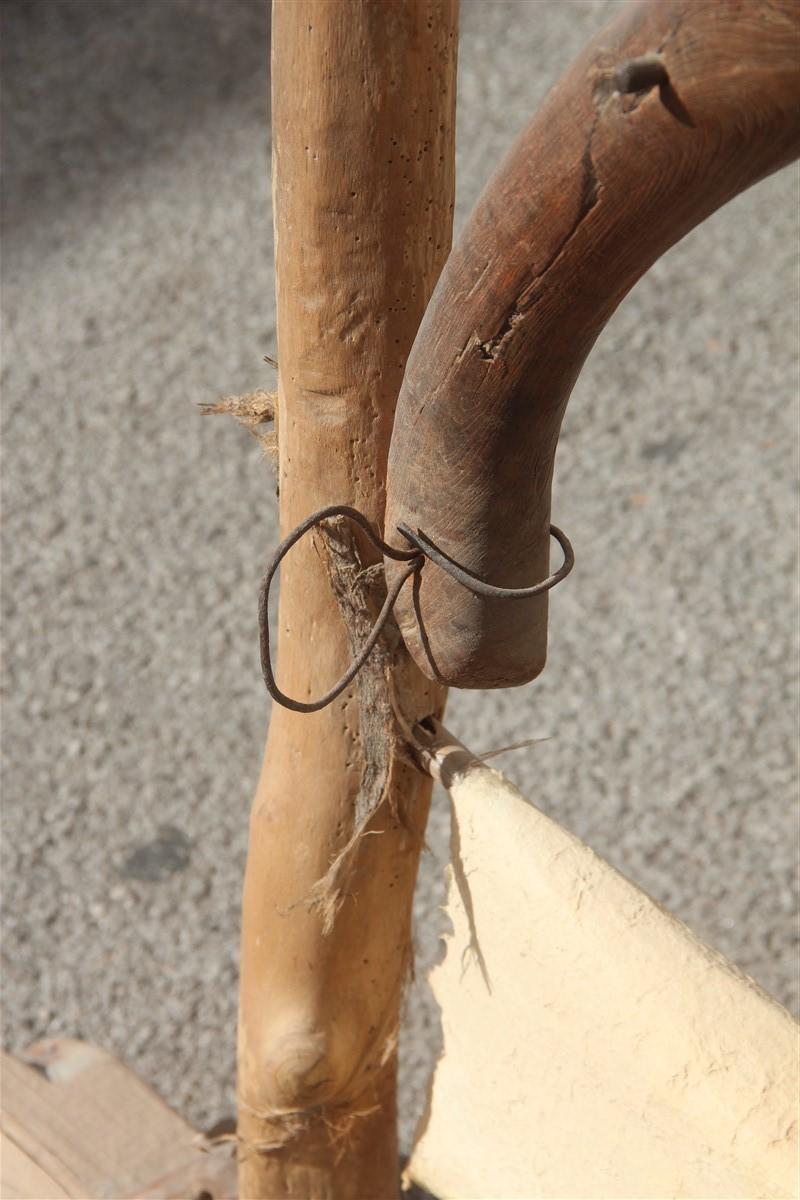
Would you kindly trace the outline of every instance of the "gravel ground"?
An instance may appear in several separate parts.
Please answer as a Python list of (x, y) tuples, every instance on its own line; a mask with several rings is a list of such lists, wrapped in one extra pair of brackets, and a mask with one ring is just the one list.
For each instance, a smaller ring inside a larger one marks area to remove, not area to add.
[[(4, 614), (4, 1043), (14, 1048), (45, 1034), (79, 1035), (119, 1052), (193, 1122), (204, 1125), (232, 1111), (239, 904), (249, 805), (268, 715), (258, 667), (254, 611), (261, 566), (277, 535), (272, 481), (254, 442), (227, 421), (199, 419), (196, 402), (272, 383), (261, 355), (275, 352), (267, 101), (268, 8), (258, 0), (4, 0), (3, 9), (4, 258), (3, 263)], [(537, 735), (550, 739), (500, 760), (520, 787), (792, 1008), (797, 1007), (797, 528), (798, 172), (790, 168), (739, 198), (663, 258), (624, 303), (597, 346), (575, 392), (559, 448), (554, 517), (576, 544), (578, 567), (552, 599), (549, 669), (523, 691), (454, 694), (448, 724), (478, 751)], [(463, 0), (460, 66), (458, 224), (499, 156), (583, 40), (620, 6), (613, 2)], [(408, 996), (402, 1071), (403, 1139), (408, 1141), (437, 1042), (437, 1014), (421, 981)], [(416, 903), (420, 965), (437, 957), (449, 821), (445, 797), (437, 795)]]

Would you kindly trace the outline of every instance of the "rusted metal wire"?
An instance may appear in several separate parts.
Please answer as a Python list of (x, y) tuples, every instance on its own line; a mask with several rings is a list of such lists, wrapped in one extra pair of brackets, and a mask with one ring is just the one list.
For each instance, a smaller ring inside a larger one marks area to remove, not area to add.
[[(361, 668), (377, 642), (404, 583), (422, 565), (423, 557), (419, 550), (405, 551), (392, 548), (376, 534), (367, 518), (357, 510), (350, 507), (333, 505), (314, 512), (297, 526), (280, 544), (268, 565), (261, 588), (259, 604), (260, 649), (262, 672), (267, 689), (272, 698), (286, 708), (303, 713), (319, 711), (335, 699), (349, 684)], [(406, 570), (400, 573), (389, 591), (373, 628), (363, 647), (341, 678), (319, 700), (307, 702), (294, 700), (280, 690), (275, 680), (271, 662), (268, 613), (270, 587), (281, 561), (292, 547), (308, 532), (323, 521), (336, 516), (345, 517), (359, 526), (376, 548), (389, 557), (409, 564)]]
[[(384, 542), (375, 531), (366, 517), (357, 510), (345, 505), (332, 505), (311, 514), (280, 543), (268, 565), (261, 587), (259, 601), (260, 648), (262, 672), (267, 690), (276, 702), (293, 711), (308, 713), (319, 711), (341, 694), (365, 663), (381, 634), (402, 588), (408, 579), (423, 567), (426, 557), (470, 591), (490, 599), (525, 599), (544, 593), (568, 575), (574, 564), (574, 552), (567, 536), (555, 526), (550, 525), (550, 533), (559, 542), (564, 554), (564, 561), (558, 570), (539, 583), (523, 588), (504, 588), (484, 582), (461, 567), (418, 530), (414, 532), (404, 524), (398, 525), (398, 531), (414, 548), (410, 550), (400, 550)], [(276, 682), (272, 668), (269, 634), (269, 596), (272, 582), (281, 562), (288, 552), (305, 534), (325, 520), (336, 516), (345, 517), (359, 526), (375, 547), (388, 557), (408, 564), (393, 582), (374, 625), (364, 645), (341, 678), (318, 700), (306, 702), (295, 700), (281, 691)]]
[(574, 552), (567, 536), (556, 526), (550, 525), (550, 533), (559, 543), (564, 553), (564, 561), (559, 569), (542, 581), (533, 585), (521, 588), (504, 588), (484, 582), (468, 572), (440, 549), (418, 530), (415, 534), (404, 523), (397, 526), (399, 532), (423, 554), (467, 589), (478, 595), (493, 599), (526, 599), (543, 593), (549, 590), (569, 574), (574, 565)]

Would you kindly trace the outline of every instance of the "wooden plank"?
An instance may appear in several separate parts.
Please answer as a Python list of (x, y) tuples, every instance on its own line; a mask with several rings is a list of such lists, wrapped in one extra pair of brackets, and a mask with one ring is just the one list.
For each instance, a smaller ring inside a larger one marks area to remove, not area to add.
[(50, 1200), (65, 1200), (70, 1194), (50, 1174), (10, 1137), (0, 1130), (0, 1195), (3, 1200), (30, 1200), (35, 1197), (46, 1197)]
[(193, 1196), (205, 1189), (217, 1200), (225, 1193), (218, 1159), (202, 1154), (196, 1132), (131, 1071), (106, 1051), (72, 1039), (53, 1039), (31, 1046), (20, 1059), (2, 1055), (2, 1116), (3, 1152), (0, 1195), (9, 1200), (54, 1200), (63, 1196), (83, 1200), (183, 1197)]
[(793, 1019), (774, 999), (572, 835), (531, 806), (508, 781), (444, 739), (437, 757), (453, 803), (453, 856), (447, 912), (454, 926), (445, 961), (433, 971), (432, 988), (442, 1010), (444, 1053), (436, 1068), (427, 1122), (412, 1157), (411, 1176), (441, 1198), (632, 1200), (679, 1197), (778, 1200), (798, 1193), (798, 1029)]

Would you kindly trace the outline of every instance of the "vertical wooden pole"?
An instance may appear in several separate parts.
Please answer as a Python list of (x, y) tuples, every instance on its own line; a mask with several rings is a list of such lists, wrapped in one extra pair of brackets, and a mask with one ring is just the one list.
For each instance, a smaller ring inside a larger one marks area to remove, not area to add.
[[(431, 784), (404, 757), (396, 712), (410, 722), (443, 709), (444, 692), (421, 676), (397, 638), (385, 640), (367, 670), (328, 709), (307, 716), (274, 707), (252, 818), (243, 907), (239, 1060), (240, 1195), (248, 1200), (306, 1197), (379, 1200), (396, 1194), (395, 1072), (400, 996), (409, 963), (411, 903)], [(273, 165), (278, 324), (281, 529), (284, 535), (313, 510), (335, 502), (354, 505), (382, 528), (386, 463), (396, 401), (408, 352), (451, 243), (458, 0), (275, 0), (272, 21)], [(282, 689), (301, 700), (319, 696), (340, 676), (363, 629), (365, 598), (357, 563), (375, 562), (375, 552), (341, 530), (304, 539), (283, 564), (279, 610), (278, 677)]]

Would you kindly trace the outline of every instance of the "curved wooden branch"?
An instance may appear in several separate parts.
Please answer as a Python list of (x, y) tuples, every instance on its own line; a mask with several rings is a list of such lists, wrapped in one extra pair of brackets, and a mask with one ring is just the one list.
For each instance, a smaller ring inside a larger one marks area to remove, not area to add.
[[(409, 358), (396, 416), (389, 461), (386, 538), (401, 547), (398, 523), (420, 529), (460, 566), (490, 583), (512, 588), (532, 584), (548, 574), (551, 481), (556, 444), (567, 399), (594, 341), (625, 294), (663, 252), (734, 195), (793, 159), (800, 151), (800, 8), (794, 0), (664, 0), (632, 6), (595, 38), (555, 87), (488, 184), (444, 269)], [(428, 676), (461, 687), (511, 686), (527, 682), (541, 671), (546, 657), (547, 595), (512, 602), (475, 596), (428, 561), (417, 586), (404, 588), (396, 612), (407, 647)]]

